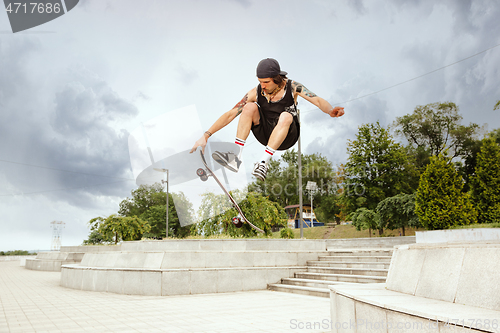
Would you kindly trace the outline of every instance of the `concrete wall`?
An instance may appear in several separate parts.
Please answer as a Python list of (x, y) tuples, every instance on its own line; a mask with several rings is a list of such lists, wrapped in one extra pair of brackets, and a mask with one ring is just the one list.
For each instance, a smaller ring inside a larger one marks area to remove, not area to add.
[(105, 268), (83, 269), (73, 265), (63, 266), (61, 277), (61, 286), (82, 290), (135, 295), (162, 296), (230, 292), (266, 289), (268, 284), (279, 282), (284, 277), (292, 277), (295, 272), (305, 271), (306, 267), (266, 267), (186, 269), (155, 270), (151, 269), (113, 269)]
[(478, 243), (442, 244), (416, 244), (397, 247), (393, 255), (386, 283), (387, 289), (407, 294), (455, 303), (500, 311), (500, 288), (498, 282), (500, 278), (500, 271), (497, 266), (500, 261), (500, 243), (492, 244)]
[(416, 232), (416, 243), (442, 243), (465, 242), (500, 242), (500, 228), (475, 228), (471, 229), (460, 229), (442, 230), (428, 231)]

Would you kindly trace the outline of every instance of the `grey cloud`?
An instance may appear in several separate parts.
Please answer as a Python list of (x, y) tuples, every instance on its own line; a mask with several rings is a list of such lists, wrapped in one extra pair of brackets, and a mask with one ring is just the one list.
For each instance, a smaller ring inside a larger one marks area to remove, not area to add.
[[(17, 64), (17, 58), (29, 61), (36, 42), (14, 43), (2, 44), (0, 51), (2, 56), (1, 74), (8, 73), (8, 76), (0, 75), (0, 90), (5, 97), (1, 108), (2, 118), (0, 122), (0, 155), (2, 160), (21, 163), (17, 164), (0, 161), (0, 173), (5, 176), (0, 178), (1, 195), (42, 195), (59, 203), (67, 203), (80, 207), (98, 207), (103, 196), (125, 197), (134, 185), (134, 181), (127, 181), (131, 176), (127, 142), (129, 133), (112, 128), (121, 120), (128, 119), (138, 114), (137, 108), (114, 91), (108, 84), (93, 73), (80, 69), (69, 71), (68, 77), (61, 78), (67, 83), (58, 90), (40, 89), (35, 75), (32, 79), (25, 74), (22, 64)], [(53, 104), (43, 103), (47, 93), (54, 95)], [(4, 64), (4, 59), (13, 66), (7, 68)], [(5, 77), (11, 78), (11, 82), (5, 82)], [(37, 168), (26, 164), (42, 166)], [(71, 172), (57, 171), (66, 170)]]

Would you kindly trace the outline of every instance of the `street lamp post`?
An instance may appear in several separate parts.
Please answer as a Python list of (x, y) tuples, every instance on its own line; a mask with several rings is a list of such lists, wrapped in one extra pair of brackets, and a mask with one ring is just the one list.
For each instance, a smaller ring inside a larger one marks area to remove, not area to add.
[(166, 238), (168, 238), (169, 222), (169, 170), (167, 169), (156, 169), (156, 168), (153, 170), (166, 173), (166, 180), (161, 180), (161, 181), (162, 184), (166, 184)]
[(314, 217), (313, 208), (313, 196), (317, 189), (317, 184), (316, 182), (308, 181), (307, 186), (306, 184), (306, 189), (309, 190), (310, 197), (311, 203), (311, 227), (313, 227), (313, 215)]

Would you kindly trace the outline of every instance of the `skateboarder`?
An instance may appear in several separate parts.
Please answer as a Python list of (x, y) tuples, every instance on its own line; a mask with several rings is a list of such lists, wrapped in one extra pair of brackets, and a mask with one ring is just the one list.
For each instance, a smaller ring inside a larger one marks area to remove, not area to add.
[(227, 125), (240, 115), (235, 142), (235, 151), (225, 152), (216, 151), (211, 155), (216, 161), (233, 172), (238, 172), (241, 162), (241, 155), (248, 136), (251, 130), (259, 142), (266, 147), (262, 157), (254, 166), (252, 174), (262, 181), (266, 178), (269, 160), (277, 150), (286, 150), (293, 146), (298, 140), (300, 133), (300, 127), (298, 122), (296, 102), (299, 95), (316, 106), (331, 117), (341, 117), (344, 113), (344, 107), (332, 107), (327, 101), (316, 95), (301, 84), (287, 78), (287, 72), (281, 71), (278, 61), (271, 58), (267, 58), (260, 61), (256, 69), (259, 85), (248, 92), (239, 103), (220, 117), (203, 135), (192, 148), (191, 153), (201, 146), (204, 149), (210, 136)]

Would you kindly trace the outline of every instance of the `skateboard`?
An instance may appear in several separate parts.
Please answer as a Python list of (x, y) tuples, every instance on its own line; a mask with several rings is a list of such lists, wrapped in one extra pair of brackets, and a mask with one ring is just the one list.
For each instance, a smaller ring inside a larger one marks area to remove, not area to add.
[(200, 155), (205, 169), (201, 168), (197, 169), (196, 173), (202, 181), (207, 181), (208, 177), (212, 177), (217, 183), (223, 191), (231, 203), (233, 207), (238, 211), (238, 215), (232, 219), (232, 223), (238, 228), (242, 227), (243, 223), (247, 223), (254, 229), (259, 232), (264, 233), (264, 231), (256, 226), (250, 222), (248, 220), (244, 215), (241, 209), (229, 192), (226, 189), (214, 173), (209, 167), (207, 163), (202, 150), (200, 150)]

